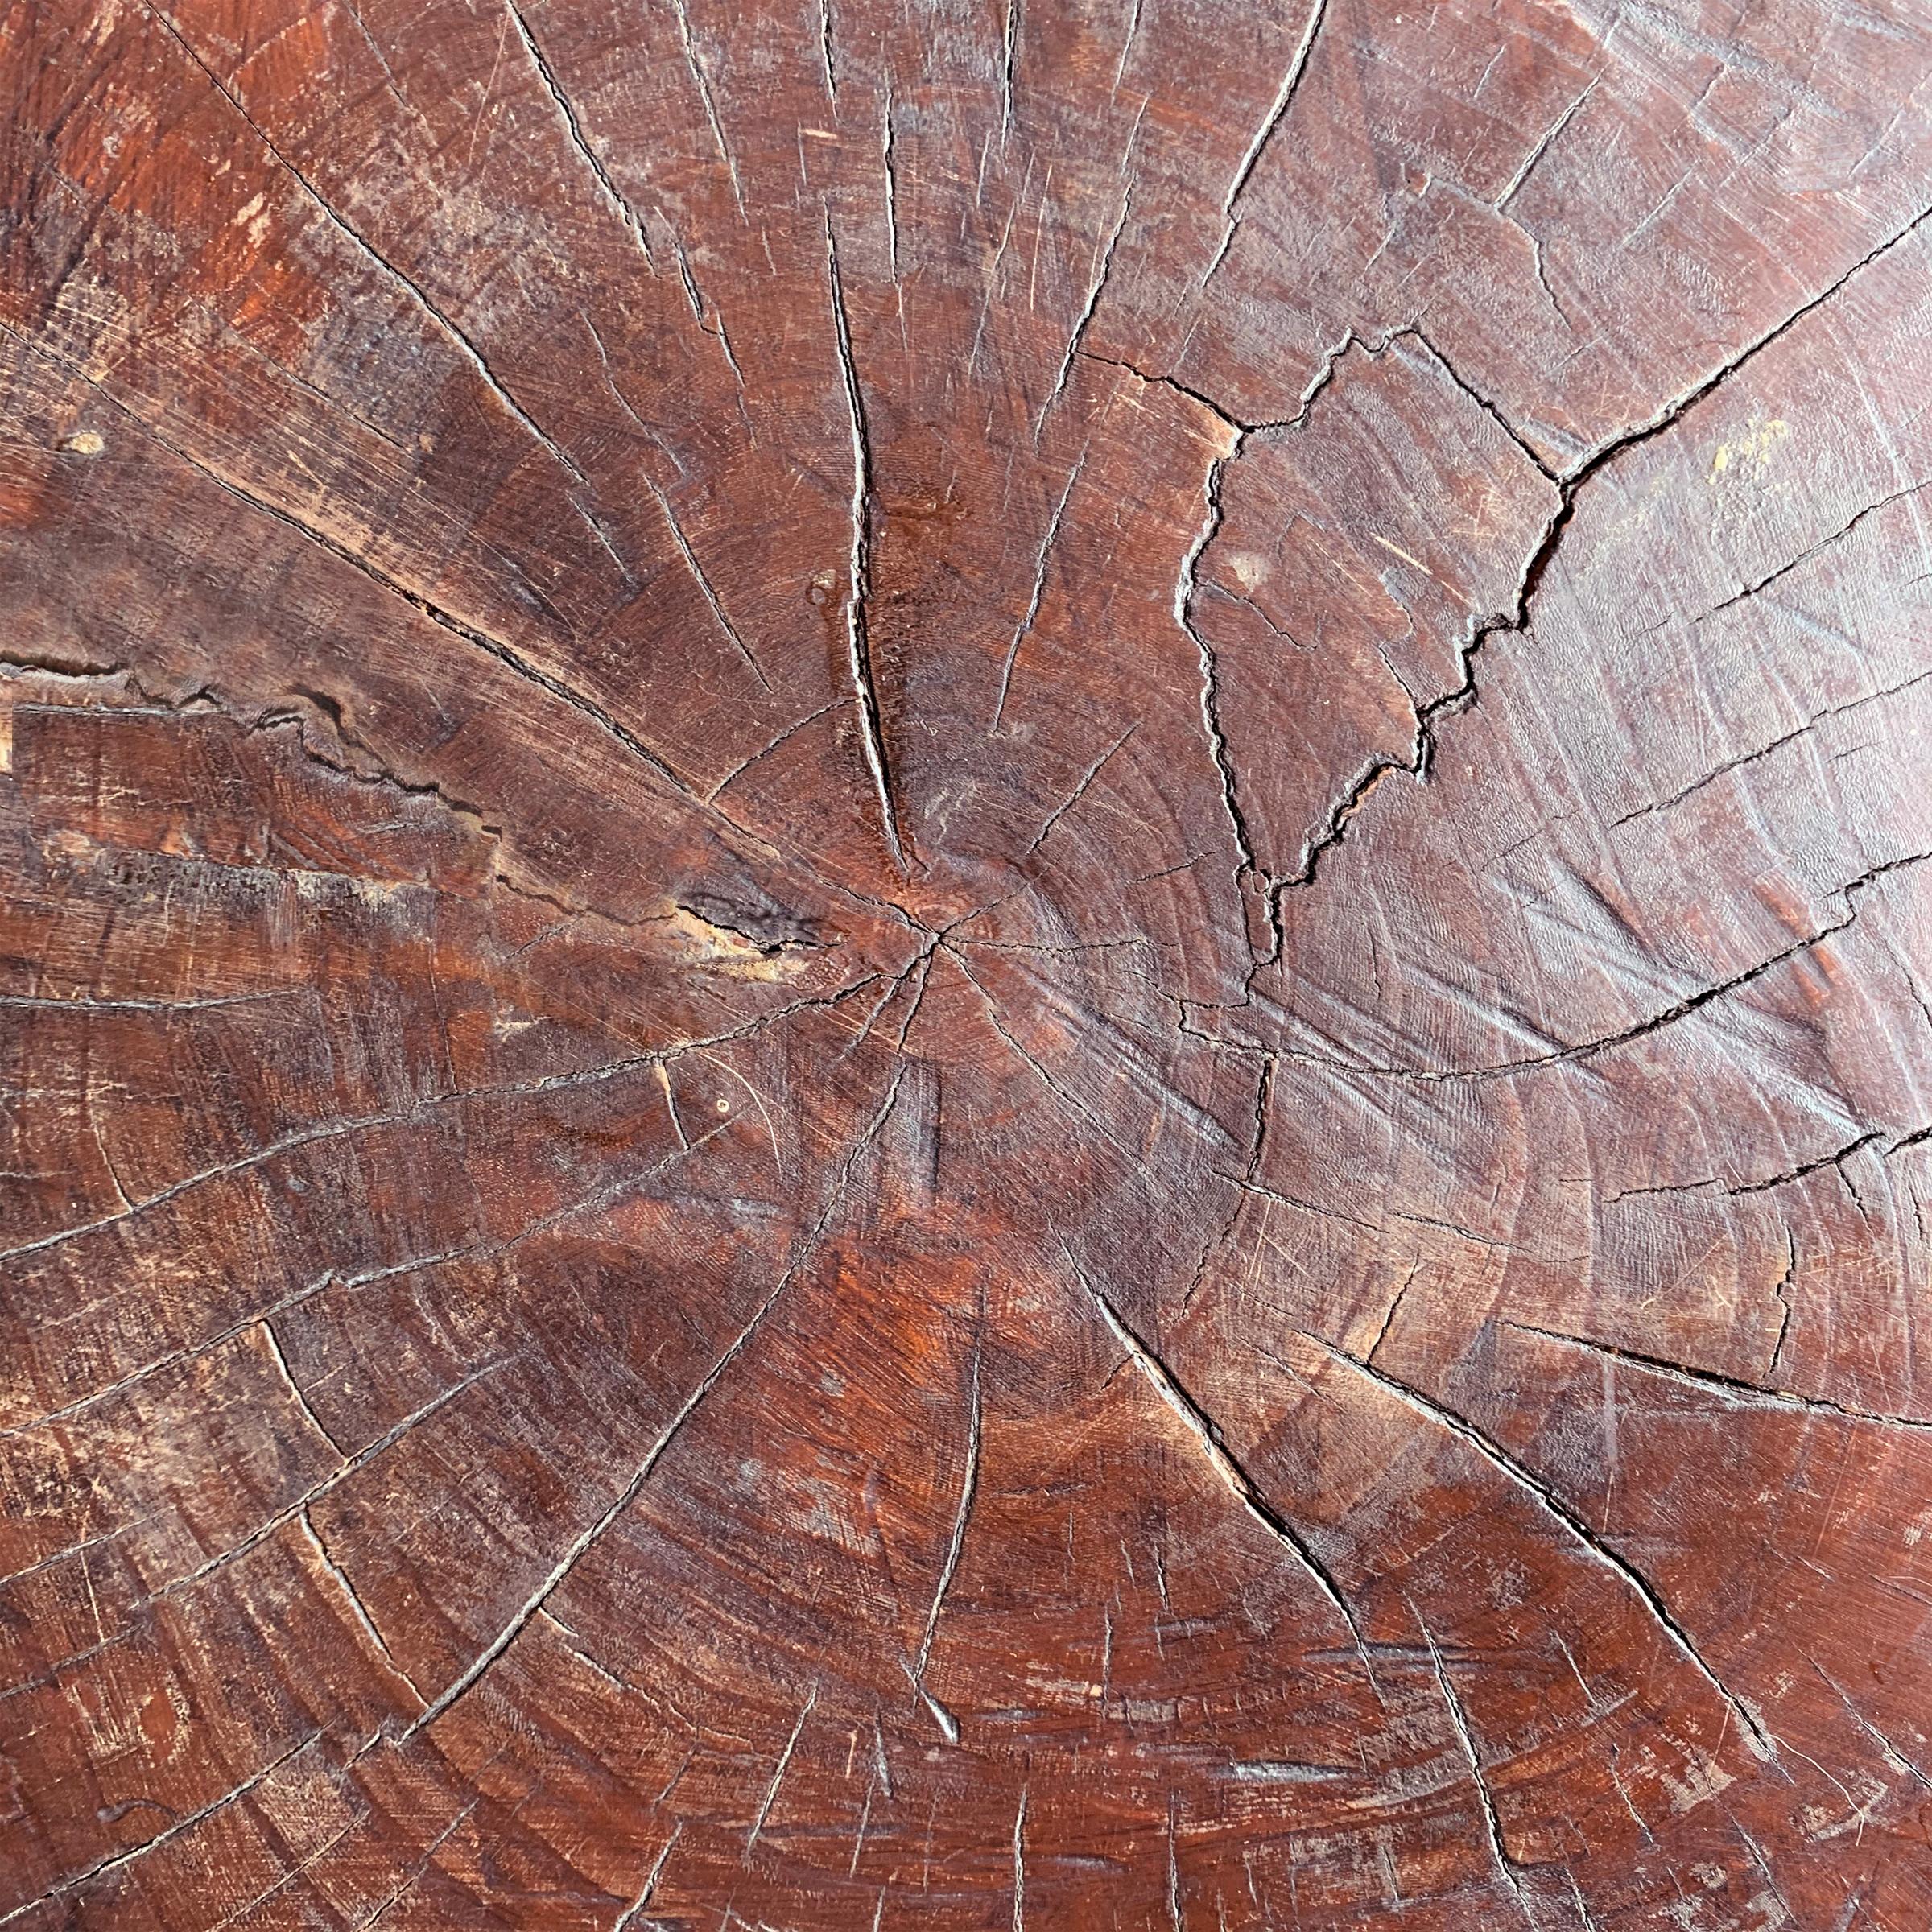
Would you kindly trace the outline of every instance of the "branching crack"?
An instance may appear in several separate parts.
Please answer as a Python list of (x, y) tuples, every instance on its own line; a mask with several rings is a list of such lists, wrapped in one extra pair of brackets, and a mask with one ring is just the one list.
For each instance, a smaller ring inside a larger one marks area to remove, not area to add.
[[(1932, 214), (1930, 208), (1916, 215), (1819, 291), (1714, 370), (1664, 404), (1653, 416), (1611, 438), (1555, 479), (1561, 499), (1524, 564), (1513, 611), (1476, 623), (1461, 649), (1462, 679), (1455, 687), (1418, 708), (1416, 737), (1408, 761), (1377, 759), (1365, 768), (1307, 844), (1298, 873), (1275, 885), (1279, 927), (1278, 897), (1288, 890), (1313, 886), (1323, 855), (1343, 840), (1350, 819), (1377, 782), (1390, 770), (1402, 770), (1426, 781), (1439, 724), (1447, 716), (1471, 706), (1477, 700), (1476, 663), (1491, 637), (1524, 634), (1529, 630), (1530, 603), (1573, 517), (1577, 496), (1583, 486), (1625, 452), (1670, 428), (1697, 404), (1845, 287), (1856, 275), (1909, 237)], [(1444, 368), (1477, 402), (1488, 404), (1444, 362)], [(1521, 445), (1522, 440), (1496, 411), (1490, 411)]]
[(163, 449), (237, 502), (281, 525), (357, 572), (442, 630), (490, 656), (518, 676), (591, 720), (683, 799), (699, 803), (693, 793), (663, 760), (601, 704), (576, 690), (506, 642), (476, 627), (409, 587), (367, 557), (294, 513), (213, 469), (167, 436), (86, 370), (39, 345), (30, 343), (0, 323), (0, 331), (89, 383)]
[[(134, 1203), (131, 1208), (38, 1236), (0, 1252), (0, 1261), (52, 1248), (134, 1218), (209, 1182), (250, 1171), (283, 1154), (364, 1131), (419, 1123), (439, 1109), (474, 1099), (512, 1097), (556, 1092), (626, 1075), (748, 1037), (807, 1010), (834, 1008), (878, 981), (877, 972), (866, 975), (830, 996), (797, 1000), (715, 1034), (688, 1038), (646, 1052), (577, 1070), (515, 1081), (491, 1083), (424, 1096), (407, 1108), (392, 1113), (334, 1118), (295, 1130), (232, 1160), (199, 1170)], [(620, 1188), (639, 1184), (635, 1175), (617, 1183)], [(691, 1144), (694, 1148), (712, 1137), (708, 1135)]]
[(1217, 1235), (1203, 1245), (1179, 1311), (1184, 1316), (1198, 1295), (1214, 1256), (1233, 1234), (1240, 1220), (1242, 1194), (1253, 1193), (1265, 1197), (1269, 1191), (1256, 1180), (1262, 1163), (1269, 1120), (1274, 1082), (1279, 1062), (1272, 1054), (1262, 1059), (1257, 1079), (1253, 1119), (1253, 1131), (1244, 1171), (1238, 1181), (1228, 1175), (1236, 1191), (1236, 1198)]
[(1207, 638), (1193, 621), (1192, 605), (1198, 590), (1197, 574), (1200, 557), (1219, 532), (1224, 514), (1220, 487), (1226, 464), (1239, 454), (1242, 440), (1237, 438), (1235, 449), (1209, 467), (1205, 485), (1206, 512), (1203, 521), (1183, 561), (1176, 585), (1174, 609), (1176, 622), (1196, 647), (1201, 679), (1199, 704), (1204, 731), (1219, 779), (1224, 809), (1232, 829), (1238, 857), (1236, 884), (1262, 874), (1238, 794), (1236, 775), (1221, 723), (1217, 658)]
[[(1251, 878), (1261, 882), (1271, 933), (1270, 951), (1255, 966), (1279, 957), (1282, 948), (1282, 896), (1286, 887), (1312, 877), (1315, 853), (1306, 852), (1302, 872), (1287, 881), (1274, 879), (1261, 867), (1238, 795), (1238, 782), (1220, 720), (1218, 667), (1212, 648), (1193, 619), (1193, 608), (1199, 592), (1198, 570), (1203, 555), (1219, 533), (1224, 516), (1221, 488), (1227, 469), (1241, 458), (1250, 436), (1296, 430), (1306, 423), (1315, 401), (1334, 380), (1341, 361), (1353, 346), (1372, 356), (1385, 353), (1396, 339), (1418, 332), (1411, 328), (1393, 330), (1373, 343), (1364, 341), (1350, 330), (1326, 353), (1302, 391), (1295, 415), (1279, 421), (1249, 424), (1240, 422), (1211, 398), (1170, 377), (1151, 378), (1130, 363), (1095, 355), (1089, 359), (1124, 369), (1144, 382), (1166, 386), (1197, 403), (1232, 434), (1232, 445), (1210, 464), (1203, 485), (1207, 509), (1203, 524), (1183, 559), (1175, 588), (1174, 611), (1177, 621), (1195, 646), (1201, 667), (1203, 722), (1237, 849), (1236, 885)], [(1334, 837), (1375, 781), (1393, 760), (1373, 766), (1330, 818)]]
[(507, 1364), (510, 1357), (499, 1356), (465, 1375), (410, 1413), (285, 1507), (274, 1513), (236, 1543), (155, 1592), (163, 1598), (178, 1594), (250, 1552), (283, 1526), (298, 1519), (306, 1522), (312, 1506), (389, 1450), (409, 1433)]
[[(1075, 352), (1080, 359), (1125, 373), (1145, 385), (1167, 389), (1188, 400), (1212, 416), (1223, 429), (1238, 439), (1269, 431), (1287, 430), (1301, 427), (1307, 419), (1309, 405), (1332, 378), (1336, 363), (1348, 347), (1358, 345), (1361, 341), (1351, 332), (1334, 348), (1325, 353), (1316, 372), (1298, 399), (1296, 414), (1288, 418), (1251, 422), (1238, 419), (1222, 403), (1174, 374), (1154, 374), (1129, 361), (1080, 346)], [(1387, 345), (1392, 336), (1372, 346), (1371, 353)], [(1239, 453), (1238, 448), (1228, 452), (1227, 461)]]

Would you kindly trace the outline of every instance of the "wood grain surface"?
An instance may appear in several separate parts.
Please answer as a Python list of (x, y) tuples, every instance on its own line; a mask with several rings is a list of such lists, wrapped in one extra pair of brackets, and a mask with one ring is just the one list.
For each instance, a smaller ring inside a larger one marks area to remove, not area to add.
[(1932, 11), (1909, 0), (9, 0), (0, 20), (0, 1927), (769, 1932), (1375, 1928), (1377, 1932), (1927, 1932), (1932, 1909)]

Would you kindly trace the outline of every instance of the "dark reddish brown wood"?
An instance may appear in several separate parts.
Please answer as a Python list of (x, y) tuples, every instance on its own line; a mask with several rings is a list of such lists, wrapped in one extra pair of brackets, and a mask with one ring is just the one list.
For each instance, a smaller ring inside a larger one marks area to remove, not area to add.
[(6, 154), (0, 328), (1, 1118), (0, 1927), (714, 1929), (1924, 1929), (1932, 1922), (1931, 787), (1932, 18), (1918, 5), (990, 0), (973, 7), (873, 0), (23, 0), (0, 9)]

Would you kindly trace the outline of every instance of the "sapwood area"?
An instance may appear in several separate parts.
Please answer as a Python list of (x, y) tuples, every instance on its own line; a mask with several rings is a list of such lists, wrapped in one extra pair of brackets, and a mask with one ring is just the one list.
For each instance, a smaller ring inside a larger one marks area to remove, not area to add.
[(1932, 11), (1912, 0), (19, 0), (0, 6), (0, 1928), (592, 1932), (1923, 1931), (1932, 1921)]

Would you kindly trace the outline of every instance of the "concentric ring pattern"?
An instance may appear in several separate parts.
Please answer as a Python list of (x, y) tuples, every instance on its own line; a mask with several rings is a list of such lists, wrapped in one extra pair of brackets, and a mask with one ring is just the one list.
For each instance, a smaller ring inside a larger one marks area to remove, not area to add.
[(6, 154), (0, 303), (0, 1926), (270, 1929), (1363, 1928), (1922, 1932), (1932, 1918), (1932, 1373), (1926, 1204), (1932, 1183), (1932, 17), (1917, 4), (1139, 0), (52, 0), (0, 9)]

